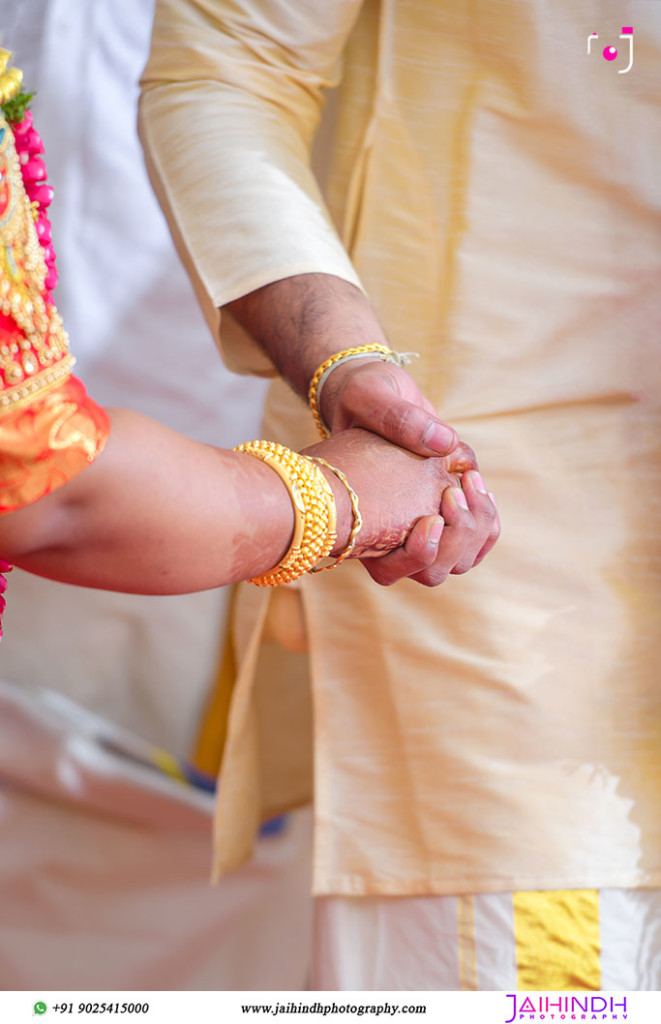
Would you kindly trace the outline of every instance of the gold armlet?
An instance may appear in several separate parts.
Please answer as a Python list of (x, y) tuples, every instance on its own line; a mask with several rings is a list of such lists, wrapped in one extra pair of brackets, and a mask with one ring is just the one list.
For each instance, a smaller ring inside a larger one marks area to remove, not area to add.
[(255, 441), (238, 445), (234, 450), (254, 456), (269, 465), (282, 479), (290, 494), (295, 515), (294, 534), (290, 548), (280, 563), (268, 572), (247, 581), (260, 586), (277, 586), (289, 583), (310, 571), (315, 564), (330, 553), (336, 541), (336, 508), (332, 490), (321, 470), (308, 459), (279, 444), (266, 441)]

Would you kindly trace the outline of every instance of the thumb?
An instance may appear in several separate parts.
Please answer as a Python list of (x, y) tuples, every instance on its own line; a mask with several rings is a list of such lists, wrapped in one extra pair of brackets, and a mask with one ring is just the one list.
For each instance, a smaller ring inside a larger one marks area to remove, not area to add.
[(380, 385), (373, 382), (368, 394), (360, 394), (357, 389), (350, 395), (346, 395), (344, 411), (349, 415), (352, 425), (365, 428), (393, 443), (416, 454), (427, 457), (433, 455), (446, 456), (459, 444), (456, 432), (422, 405), (410, 402), (398, 396), (386, 385)]

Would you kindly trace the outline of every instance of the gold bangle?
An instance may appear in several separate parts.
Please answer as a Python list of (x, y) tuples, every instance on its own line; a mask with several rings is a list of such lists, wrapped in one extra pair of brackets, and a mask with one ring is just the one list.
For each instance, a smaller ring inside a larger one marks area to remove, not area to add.
[(351, 486), (345, 474), (340, 470), (329, 463), (323, 458), (316, 456), (307, 456), (310, 460), (323, 466), (335, 474), (346, 488), (351, 502), (353, 522), (347, 545), (333, 563), (325, 566), (318, 566), (311, 568), (309, 572), (314, 573), (336, 568), (340, 563), (350, 556), (354, 548), (358, 534), (363, 525), (362, 517), (359, 509), (358, 496)]
[(322, 558), (328, 555), (336, 541), (336, 508), (332, 490), (321, 470), (308, 459), (279, 444), (266, 441), (256, 441), (238, 445), (234, 450), (248, 454), (260, 459), (272, 468), (284, 482), (290, 494), (295, 515), (294, 535), (289, 549), (282, 560), (270, 571), (247, 581), (260, 586), (278, 586), (291, 582), (306, 573)]
[(318, 367), (310, 382), (308, 393), (308, 403), (319, 432), (323, 439), (330, 437), (330, 431), (325, 424), (321, 415), (320, 404), (321, 391), (332, 371), (343, 362), (366, 356), (372, 356), (386, 362), (389, 362), (401, 367), (407, 365), (417, 353), (398, 353), (381, 344), (373, 343), (343, 350), (330, 357)]
[(346, 357), (358, 357), (363, 355), (376, 354), (384, 357), (392, 353), (389, 348), (380, 344), (374, 343), (366, 345), (355, 347), (340, 351), (323, 362), (317, 369), (310, 382), (308, 394), (308, 403), (319, 432), (324, 439), (330, 436), (330, 432), (323, 422), (318, 403), (318, 394), (319, 382), (325, 373)]

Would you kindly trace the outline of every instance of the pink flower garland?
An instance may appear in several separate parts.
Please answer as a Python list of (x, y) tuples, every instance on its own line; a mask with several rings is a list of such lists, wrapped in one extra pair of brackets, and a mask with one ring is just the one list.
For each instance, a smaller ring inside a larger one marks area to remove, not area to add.
[(34, 127), (31, 111), (27, 110), (22, 120), (12, 125), (16, 149), (20, 163), (22, 176), (27, 195), (37, 212), (36, 221), (36, 231), (43, 250), (47, 269), (47, 275), (45, 281), (46, 301), (52, 303), (52, 293), (58, 282), (58, 276), (55, 264), (55, 253), (51, 239), (51, 227), (47, 211), (53, 197), (53, 187), (47, 184), (47, 175), (45, 166), (40, 154), (44, 154), (44, 147), (40, 136)]
[(7, 587), (7, 581), (4, 574), (10, 572), (12, 568), (12, 565), (4, 559), (0, 558), (0, 639), (2, 639), (2, 624), (1, 619), (6, 605), (6, 601), (3, 595)]
[[(44, 147), (40, 136), (34, 127), (31, 112), (27, 109), (21, 121), (11, 124), (16, 149), (19, 159), (24, 186), (29, 199), (36, 213), (35, 224), (37, 235), (44, 254), (47, 270), (44, 286), (44, 300), (52, 305), (52, 293), (58, 283), (58, 276), (55, 264), (55, 253), (51, 238), (51, 227), (47, 212), (53, 197), (53, 187), (47, 184), (46, 168), (40, 154), (44, 154)], [(2, 617), (6, 604), (4, 593), (7, 587), (6, 574), (11, 571), (12, 565), (0, 557), (0, 639), (2, 639)]]

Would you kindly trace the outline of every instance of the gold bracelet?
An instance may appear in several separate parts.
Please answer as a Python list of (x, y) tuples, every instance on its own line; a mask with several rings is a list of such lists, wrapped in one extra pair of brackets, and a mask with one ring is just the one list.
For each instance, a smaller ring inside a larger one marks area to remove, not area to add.
[(390, 354), (391, 350), (383, 345), (375, 343), (356, 347), (340, 351), (329, 358), (318, 367), (310, 382), (308, 394), (308, 403), (319, 432), (323, 438), (330, 437), (330, 432), (322, 420), (319, 404), (319, 386), (322, 376), (334, 366), (348, 357), (358, 357), (373, 354), (384, 357)]
[(290, 494), (295, 515), (294, 535), (289, 549), (282, 560), (270, 571), (247, 581), (260, 586), (277, 586), (289, 583), (306, 573), (321, 559), (328, 555), (336, 542), (336, 508), (332, 490), (321, 470), (308, 459), (279, 444), (266, 441), (256, 441), (238, 445), (234, 450), (248, 454), (260, 459), (272, 468), (284, 482)]
[(354, 548), (358, 534), (363, 525), (363, 522), (358, 503), (358, 496), (351, 486), (345, 474), (340, 470), (329, 463), (323, 458), (316, 456), (307, 456), (310, 460), (325, 467), (338, 477), (348, 492), (352, 508), (353, 524), (346, 547), (331, 565), (312, 567), (309, 572), (314, 573), (336, 568), (340, 563), (350, 556)]
[(331, 373), (343, 362), (367, 356), (372, 356), (386, 362), (392, 363), (401, 367), (408, 364), (413, 356), (417, 357), (418, 353), (398, 353), (381, 344), (373, 343), (343, 350), (330, 357), (318, 367), (310, 382), (308, 394), (308, 403), (319, 432), (323, 439), (330, 437), (330, 431), (323, 421), (320, 408), (320, 401), (322, 389)]

